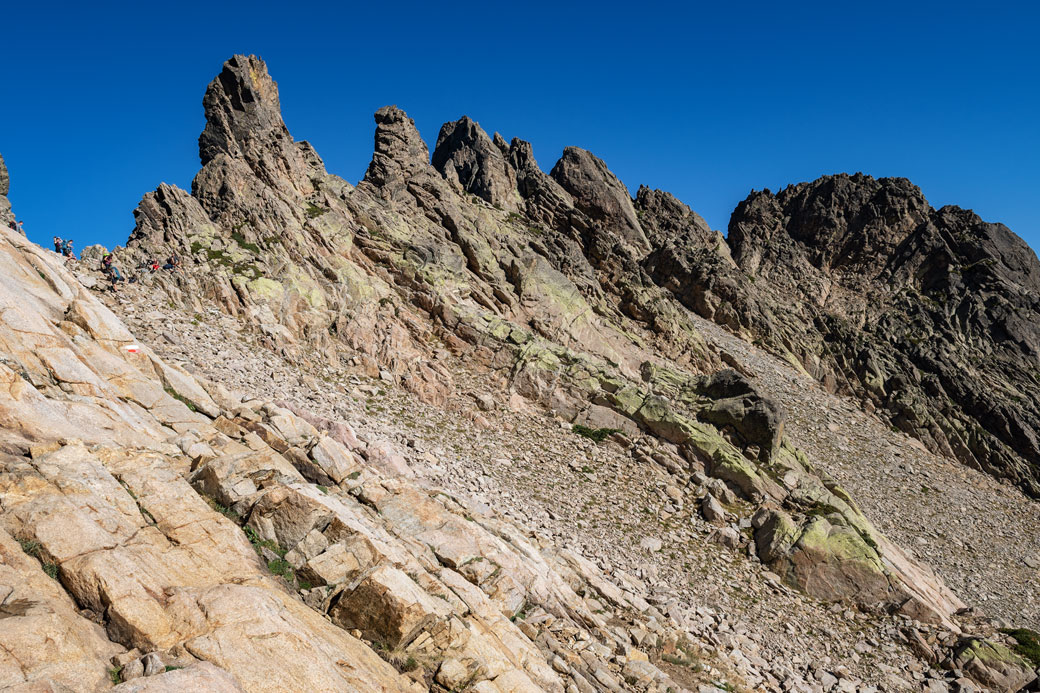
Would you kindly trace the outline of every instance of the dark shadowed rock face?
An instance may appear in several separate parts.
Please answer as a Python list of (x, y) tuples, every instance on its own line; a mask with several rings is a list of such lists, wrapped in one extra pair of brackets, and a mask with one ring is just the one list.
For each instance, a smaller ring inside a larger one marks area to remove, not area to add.
[(204, 165), (222, 153), (235, 157), (256, 158), (259, 150), (265, 148), (274, 140), (289, 139), (288, 132), (282, 120), (277, 85), (270, 76), (264, 62), (255, 56), (235, 56), (225, 63), (222, 71), (207, 88), (203, 101), (206, 118), (206, 126), (199, 139), (200, 158)]
[(646, 186), (640, 186), (635, 199), (635, 207), (642, 227), (652, 246), (656, 248), (668, 242), (678, 240), (715, 246), (722, 238), (721, 234), (714, 232), (703, 218), (668, 192), (653, 190)]
[[(754, 272), (760, 263), (757, 254), (771, 250), (771, 243), (776, 232), (803, 246), (806, 259), (816, 267), (823, 269), (877, 269), (876, 264), (891, 256), (899, 245), (926, 219), (930, 209), (920, 190), (906, 179), (896, 178), (875, 179), (859, 174), (852, 176), (841, 174), (791, 186), (775, 196), (767, 191), (754, 193), (739, 205), (730, 224), (730, 240), (736, 259), (745, 270)], [(787, 223), (777, 224), (784, 217)]]
[(7, 196), (9, 192), (9, 177), (7, 169), (1, 154), (0, 157), (0, 196)]
[(518, 192), (524, 200), (525, 211), (528, 217), (538, 222), (544, 223), (553, 228), (561, 229), (565, 227), (574, 207), (574, 200), (558, 183), (540, 169), (534, 156), (532, 145), (526, 141), (514, 137), (509, 146), (508, 157), (511, 166), (515, 171)]
[[(1040, 494), (1040, 369), (1040, 264), (1031, 249), (1003, 225), (985, 223), (972, 212), (954, 207), (932, 209), (917, 188), (904, 179), (875, 179), (860, 174), (832, 176), (788, 188), (778, 194), (755, 192), (739, 205), (731, 220), (729, 242), (740, 269), (752, 278), (758, 309), (750, 305), (750, 295), (738, 311), (742, 326), (794, 353), (813, 374), (886, 410), (894, 425), (924, 441), (930, 448), (1013, 481), (1034, 496)], [(754, 326), (754, 316), (765, 305), (786, 318), (767, 335)]]
[(649, 244), (641, 227), (627, 189), (607, 167), (604, 162), (586, 150), (575, 147), (567, 147), (549, 175), (573, 197), (576, 207), (589, 217), (593, 222), (613, 230), (630, 245), (637, 254), (644, 254), (649, 248)]
[(433, 166), (451, 182), (455, 182), (464, 190), (475, 195), (500, 208), (514, 210), (518, 208), (519, 198), (515, 171), (506, 158), (508, 147), (496, 132), (500, 145), (495, 143), (477, 123), (465, 116), (459, 120), (444, 124), (440, 131), (432, 160)]

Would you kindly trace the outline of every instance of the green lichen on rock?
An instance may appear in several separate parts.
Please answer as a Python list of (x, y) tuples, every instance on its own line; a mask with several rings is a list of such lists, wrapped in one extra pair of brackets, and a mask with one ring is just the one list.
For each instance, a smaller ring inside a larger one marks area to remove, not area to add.
[(285, 291), (285, 287), (280, 283), (271, 279), (261, 277), (253, 280), (248, 283), (248, 287), (251, 294), (268, 301), (276, 301), (281, 299)]
[(1040, 668), (1040, 633), (1024, 628), (1008, 628), (1000, 631), (1008, 635), (1016, 641), (1014, 648), (1015, 653), (1032, 663), (1033, 666)]
[(976, 639), (971, 639), (963, 647), (957, 656), (958, 661), (966, 663), (972, 659), (976, 659), (987, 666), (998, 664), (1010, 664), (1028, 666), (1027, 662), (1020, 656), (1002, 644), (988, 640)]

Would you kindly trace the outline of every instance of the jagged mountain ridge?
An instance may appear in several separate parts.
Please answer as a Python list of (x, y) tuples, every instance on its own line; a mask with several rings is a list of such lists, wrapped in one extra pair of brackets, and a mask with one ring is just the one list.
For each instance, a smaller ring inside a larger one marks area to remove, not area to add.
[[(709, 349), (673, 297), (677, 287), (653, 280), (670, 253), (693, 251), (699, 270), (714, 281), (699, 287), (702, 304), (718, 312), (720, 290), (749, 291), (723, 238), (670, 195), (642, 188), (634, 201), (601, 161), (583, 150), (568, 149), (549, 175), (537, 168), (528, 143), (489, 137), (467, 118), (444, 127), (432, 157), (408, 117), (394, 106), (378, 111), (374, 159), (357, 189), (327, 172), (309, 144), (292, 142), (278, 112), (277, 88), (259, 59), (235, 56), (206, 92), (207, 127), (200, 139), (201, 170), (189, 194), (167, 185), (148, 195), (135, 213), (138, 223), (121, 263), (178, 250), (188, 257), (185, 275), (158, 275), (149, 280), (187, 311), (219, 305), (287, 359), (306, 365), (339, 364), (405, 387), (427, 402), (455, 408), (459, 398), (441, 352), (448, 349), (499, 378), (501, 384), (577, 423), (621, 429), (628, 439), (655, 441), (657, 458), (641, 463), (666, 465), (688, 494), (707, 473), (711, 495), (739, 503), (754, 540), (725, 538), (776, 570), (784, 581), (823, 599), (843, 600), (960, 630), (959, 602), (932, 573), (876, 532), (850, 497), (783, 437), (784, 413), (756, 385), (732, 371), (715, 372), (732, 356)], [(287, 530), (282, 495), (295, 499), (288, 506), (318, 500), (315, 483), (350, 491), (388, 520), (416, 498), (384, 478), (376, 485), (401, 497), (397, 503), (348, 481), (320, 439), (295, 438), (287, 427), (305, 428), (278, 405), (217, 405), (186, 383), (165, 382), (177, 395), (233, 422), (213, 423), (221, 435), (252, 445), (251, 432), (284, 456), (221, 462), (193, 461), (195, 486), (237, 509), (253, 530), (298, 553), (304, 570), (319, 572), (330, 558)], [(368, 593), (346, 590), (310, 606), (343, 623), (354, 623)], [(261, 495), (242, 494), (243, 477), (274, 470), (300, 486), (268, 483)], [(520, 675), (499, 670), (478, 680), (479, 690), (523, 690)], [(408, 581), (387, 583), (385, 571), (365, 589), (408, 592)], [(534, 657), (523, 669), (544, 688), (551, 675)], [(566, 675), (597, 689), (613, 690), (598, 673)], [(228, 446), (198, 420), (208, 444)], [(373, 624), (364, 639), (387, 637), (383, 625)], [(377, 468), (388, 461), (364, 450), (360, 455)], [(639, 685), (665, 685), (651, 670)], [(11, 453), (22, 454), (29, 442), (14, 440)], [(376, 473), (395, 477), (401, 469), (392, 465)], [(437, 539), (420, 539), (436, 551)]]
[[(374, 159), (356, 189), (326, 172), (310, 145), (292, 142), (280, 117), (277, 90), (259, 59), (235, 57), (208, 89), (204, 101), (208, 124), (199, 141), (203, 166), (181, 206), (157, 221), (166, 229), (182, 216), (197, 219), (185, 236), (160, 239), (140, 222), (129, 243), (130, 251), (164, 252), (172, 241), (203, 261), (187, 274), (205, 285), (219, 280), (225, 308), (249, 315), (280, 350), (299, 350), (301, 343), (315, 344), (331, 356), (344, 340), (375, 375), (384, 367), (421, 398), (444, 405), (452, 398), (450, 374), (436, 367), (427, 344), (432, 337), (505, 374), (511, 388), (573, 421), (635, 432), (644, 430), (682, 448), (685, 455), (754, 503), (777, 502), (759, 519), (759, 551), (794, 584), (826, 598), (890, 602), (922, 618), (943, 620), (959, 606), (955, 598), (929, 586), (935, 582), (876, 534), (854, 504), (783, 441), (783, 414), (741, 377), (688, 375), (716, 370), (723, 357), (710, 351), (672, 296), (675, 288), (658, 286), (644, 267), (654, 265), (642, 215), (658, 242), (678, 227), (688, 229), (678, 240), (734, 273), (737, 267), (717, 234), (670, 195), (642, 189), (634, 202), (602, 161), (586, 151), (569, 147), (548, 175), (538, 170), (527, 143), (489, 137), (467, 117), (443, 127), (432, 159), (413, 122), (396, 106), (377, 111)], [(831, 542), (810, 546), (799, 542), (817, 533), (845, 536), (864, 553), (848, 563)], [(833, 510), (836, 523), (814, 520), (812, 508)], [(185, 291), (170, 287), (177, 301), (186, 300)], [(229, 266), (230, 272), (211, 272), (214, 264)], [(417, 310), (394, 305), (395, 295)]]
[(752, 195), (738, 207), (730, 224), (730, 243), (741, 270), (764, 280), (773, 296), (794, 294), (800, 302), (783, 304), (790, 308), (786, 324), (776, 324), (776, 330), (816, 377), (831, 380), (886, 410), (893, 424), (923, 441), (932, 449), (1014, 482), (1035, 498), (1040, 491), (1037, 473), (1040, 388), (1038, 313), (1040, 309), (1040, 265), (1033, 250), (1001, 224), (987, 224), (971, 212), (950, 206), (931, 209), (920, 190), (904, 179), (874, 179), (859, 175), (831, 177), (790, 187), (775, 196), (767, 192)]
[[(529, 142), (490, 137), (468, 117), (443, 126), (431, 159), (425, 144), (398, 109), (383, 109), (377, 117), (376, 153), (360, 188), (383, 200), (407, 200), (418, 187), (426, 189), (429, 215), (457, 235), (469, 268), (495, 275), (498, 291), (479, 299), (492, 306), (514, 293), (500, 249), (491, 247), (483, 264), (458, 212), (444, 208), (452, 190), (468, 192), (531, 228), (554, 231), (529, 246), (572, 282), (596, 314), (631, 317), (673, 345), (662, 347), (669, 356), (683, 350), (706, 366), (712, 357), (698, 352), (692, 330), (673, 328), (680, 319), (661, 299), (662, 289), (692, 310), (791, 357), (828, 388), (854, 394), (933, 450), (1013, 482), (1035, 497), (1040, 460), (1036, 316), (1039, 309), (1040, 266), (1034, 253), (1005, 227), (984, 223), (972, 214), (952, 207), (933, 210), (915, 186), (904, 180), (840, 175), (790, 187), (777, 196), (755, 192), (735, 210), (727, 240), (671, 195), (641, 187), (634, 200), (601, 160), (584, 150), (568, 147), (548, 175), (537, 166)], [(231, 118), (216, 104), (231, 97), (208, 96), (204, 107), (213, 114), (199, 143), (204, 166), (192, 188), (211, 220), (220, 222), (226, 202), (213, 192), (237, 156), (276, 191), (292, 180), (296, 220), (327, 236), (347, 232), (351, 222), (338, 219), (299, 220), (299, 203), (323, 193), (309, 189), (314, 177), (328, 175), (310, 145), (292, 142), (278, 114), (277, 89), (264, 72), (264, 89), (273, 95), (271, 103), (244, 120)], [(276, 143), (273, 158), (247, 153), (262, 141), (261, 130)], [(264, 249), (264, 219), (242, 232)], [(434, 247), (412, 249), (423, 262), (440, 261)], [(350, 186), (332, 178), (339, 194)], [(344, 201), (364, 199), (361, 195), (343, 194)], [(244, 134), (239, 145), (230, 127)], [(209, 164), (219, 151), (223, 164)], [(151, 206), (146, 197), (138, 214)], [(147, 232), (146, 223), (132, 237)]]

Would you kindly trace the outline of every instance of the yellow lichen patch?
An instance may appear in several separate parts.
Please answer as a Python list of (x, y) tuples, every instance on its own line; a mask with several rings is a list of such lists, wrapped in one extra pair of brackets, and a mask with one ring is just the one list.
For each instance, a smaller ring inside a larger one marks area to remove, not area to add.
[(248, 282), (248, 287), (251, 294), (257, 297), (270, 301), (280, 300), (286, 290), (279, 282), (266, 278), (261, 277)]

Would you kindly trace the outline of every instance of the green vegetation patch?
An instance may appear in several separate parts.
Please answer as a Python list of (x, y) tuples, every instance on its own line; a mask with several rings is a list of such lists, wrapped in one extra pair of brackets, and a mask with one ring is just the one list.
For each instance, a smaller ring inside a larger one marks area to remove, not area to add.
[(319, 206), (309, 202), (305, 211), (306, 216), (310, 219), (314, 219), (321, 216), (329, 211), (328, 209)]
[(231, 234), (234, 241), (243, 249), (256, 254), (260, 253), (260, 249), (256, 244), (248, 242), (242, 233), (236, 231)]
[(190, 411), (195, 412), (199, 411), (198, 410), (195, 404), (188, 399), (179, 394), (172, 388), (166, 386), (165, 390), (170, 396), (184, 404)]
[(203, 495), (203, 497), (212, 509), (218, 512), (237, 524), (241, 522), (241, 517), (237, 512), (230, 508), (221, 504), (211, 497)]
[(40, 561), (43, 570), (50, 578), (58, 580), (58, 565), (44, 560), (41, 544), (37, 541), (20, 539), (19, 543), (24, 553)]
[(1035, 667), (1040, 667), (1040, 633), (1028, 629), (1020, 628), (1008, 629), (1001, 629), (1001, 632), (1007, 634), (1015, 640), (1017, 645), (1012, 648), (1017, 654), (1027, 660)]
[(572, 431), (578, 435), (588, 438), (598, 443), (603, 441), (611, 435), (621, 432), (621, 429), (605, 428), (592, 429), (583, 425), (579, 424), (572, 426)]

